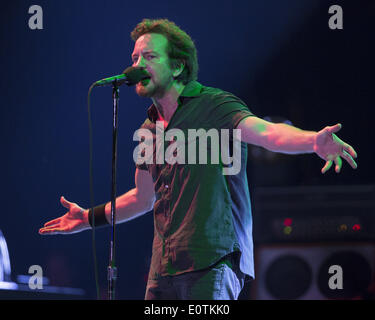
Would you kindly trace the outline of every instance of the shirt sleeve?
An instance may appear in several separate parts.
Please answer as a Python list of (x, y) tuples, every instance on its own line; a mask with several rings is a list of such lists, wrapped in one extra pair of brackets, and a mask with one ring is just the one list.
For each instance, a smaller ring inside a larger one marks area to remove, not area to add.
[(242, 100), (231, 94), (227, 93), (223, 93), (214, 97), (212, 108), (212, 112), (210, 117), (212, 122), (212, 126), (221, 129), (235, 129), (241, 120), (245, 118), (250, 116), (254, 116), (247, 106)]
[(146, 164), (145, 163), (139, 164), (136, 163), (136, 168), (140, 170), (144, 170), (148, 171), (148, 168)]

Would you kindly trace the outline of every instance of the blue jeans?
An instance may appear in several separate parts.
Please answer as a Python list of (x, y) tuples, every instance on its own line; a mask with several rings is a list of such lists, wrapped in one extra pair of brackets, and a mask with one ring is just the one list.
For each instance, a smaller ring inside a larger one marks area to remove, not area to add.
[(239, 262), (236, 255), (231, 254), (225, 257), (214, 265), (206, 269), (195, 271), (173, 276), (168, 276), (155, 279), (149, 279), (146, 288), (145, 300), (237, 300), (244, 284), (245, 275), (239, 269)]

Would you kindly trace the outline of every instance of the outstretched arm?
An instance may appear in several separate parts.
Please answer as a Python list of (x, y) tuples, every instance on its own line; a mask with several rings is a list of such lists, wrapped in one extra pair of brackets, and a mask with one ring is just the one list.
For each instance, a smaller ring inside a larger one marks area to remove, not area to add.
[[(116, 198), (116, 223), (121, 223), (135, 218), (151, 210), (155, 201), (155, 197), (152, 177), (148, 171), (136, 169), (135, 178), (136, 187), (124, 194)], [(60, 200), (63, 206), (68, 209), (67, 213), (62, 216), (45, 223), (43, 227), (38, 231), (42, 235), (71, 234), (83, 231), (91, 228), (88, 218), (88, 209), (84, 209), (77, 204), (69, 201), (62, 196)], [(108, 202), (105, 206), (105, 213), (107, 221), (111, 221), (111, 202)]]
[[(135, 188), (120, 196), (116, 200), (116, 224), (131, 220), (152, 210), (154, 203), (155, 199), (154, 186), (151, 174), (145, 170), (141, 170), (137, 168), (135, 174)], [(109, 224), (111, 220), (111, 202), (108, 202), (105, 207), (105, 214)]]
[(334, 134), (342, 128), (341, 124), (337, 124), (333, 126), (328, 126), (318, 132), (302, 130), (286, 124), (280, 123), (272, 123), (256, 117), (247, 117), (238, 124), (237, 129), (241, 129), (241, 141), (251, 144), (264, 147), (268, 150), (276, 152), (291, 154), (313, 153), (314, 152), (326, 162), (321, 171), (324, 174), (335, 162), (335, 172), (340, 172), (342, 165), (342, 157), (351, 165), (353, 169), (357, 169), (357, 165), (353, 158), (358, 157), (353, 147), (343, 141)]

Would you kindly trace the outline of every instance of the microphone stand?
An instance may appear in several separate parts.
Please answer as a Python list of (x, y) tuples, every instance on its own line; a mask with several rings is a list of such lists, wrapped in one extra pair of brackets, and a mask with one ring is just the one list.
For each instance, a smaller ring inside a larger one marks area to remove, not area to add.
[[(89, 88), (88, 100), (90, 96), (91, 89), (97, 86), (104, 86), (112, 83), (113, 91), (112, 90), (113, 107), (113, 131), (112, 154), (112, 179), (111, 202), (111, 222), (112, 230), (110, 244), (110, 256), (107, 276), (108, 282), (108, 300), (115, 300), (115, 283), (117, 279), (117, 268), (115, 262), (115, 236), (116, 214), (116, 177), (117, 155), (118, 114), (119, 96), (119, 86), (125, 82), (128, 86), (135, 84), (143, 79), (149, 78), (148, 74), (143, 68), (129, 67), (120, 75), (103, 79), (96, 82)], [(89, 100), (88, 101), (89, 106)]]
[(117, 80), (112, 82), (113, 88), (112, 96), (113, 100), (113, 132), (112, 155), (112, 179), (111, 202), (111, 221), (112, 229), (110, 245), (110, 257), (108, 269), (108, 300), (115, 300), (115, 282), (117, 278), (117, 269), (115, 263), (115, 236), (116, 214), (116, 177), (117, 155), (117, 146), (118, 124), (118, 116), (119, 94), (119, 89)]

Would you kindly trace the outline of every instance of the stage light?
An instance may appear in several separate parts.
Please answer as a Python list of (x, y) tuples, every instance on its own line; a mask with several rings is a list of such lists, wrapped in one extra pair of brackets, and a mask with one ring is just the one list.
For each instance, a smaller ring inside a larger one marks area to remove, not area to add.
[(284, 221), (284, 226), (289, 226), (289, 228), (292, 224), (293, 220), (290, 218), (285, 218)]
[(291, 226), (288, 226), (284, 227), (284, 231), (283, 229), (284, 234), (288, 235), (291, 234), (292, 230), (292, 227)]
[(360, 224), (354, 224), (352, 228), (354, 232), (355, 231), (360, 231), (361, 229), (361, 228)]
[(342, 224), (338, 227), (338, 231), (340, 232), (344, 232), (347, 231), (348, 228), (346, 224)]
[(6, 281), (10, 281), (11, 272), (11, 268), (7, 244), (5, 238), (0, 229), (0, 282)]

